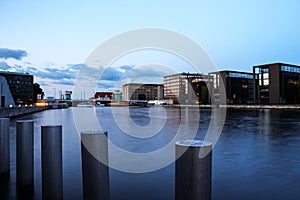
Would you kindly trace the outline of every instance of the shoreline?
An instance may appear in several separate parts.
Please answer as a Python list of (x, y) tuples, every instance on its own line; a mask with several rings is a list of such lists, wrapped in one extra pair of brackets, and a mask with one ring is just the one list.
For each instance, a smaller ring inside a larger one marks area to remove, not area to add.
[[(295, 109), (300, 110), (300, 105), (298, 104), (296, 105), (219, 105), (220, 108), (235, 109)], [(172, 107), (183, 107), (200, 108), (207, 108), (209, 109), (217, 107), (216, 105), (167, 105), (165, 106)]]
[(48, 109), (48, 107), (15, 107), (11, 108), (0, 108), (0, 118), (12, 118), (34, 113), (43, 111)]

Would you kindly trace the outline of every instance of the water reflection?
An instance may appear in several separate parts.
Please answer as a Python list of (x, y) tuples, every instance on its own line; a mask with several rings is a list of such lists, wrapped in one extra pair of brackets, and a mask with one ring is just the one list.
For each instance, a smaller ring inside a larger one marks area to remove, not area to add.
[[(213, 199), (298, 199), (300, 195), (300, 142), (299, 123), (300, 112), (295, 110), (228, 110), (223, 131), (213, 151)], [(15, 121), (21, 119), (31, 119), (35, 120), (34, 151), (35, 164), (34, 179), (34, 199), (41, 199), (41, 187), (40, 126), (50, 124), (63, 124), (63, 153), (64, 199), (82, 199), (81, 172), (80, 140), (73, 119), (72, 109), (66, 110), (50, 110), (25, 116), (11, 120), (11, 172), (9, 177), (0, 177), (0, 199), (14, 199), (18, 197), (16, 190), (15, 164)], [(96, 116), (103, 129), (109, 132), (109, 138), (111, 142), (128, 151), (132, 152), (145, 153), (157, 150), (169, 143), (180, 129), (187, 134), (197, 126), (197, 138), (204, 138), (210, 120), (211, 110), (205, 109), (196, 111), (192, 109), (166, 108), (166, 122), (160, 132), (152, 137), (139, 139), (123, 133), (113, 120), (111, 108), (103, 107), (95, 109)], [(111, 169), (110, 174), (111, 199), (174, 199), (174, 163), (154, 172), (136, 174), (122, 172)], [(149, 124), (150, 117), (148, 108), (136, 108), (136, 110), (130, 110), (130, 114), (137, 125)], [(196, 112), (200, 113), (200, 123), (196, 124), (194, 116)], [(119, 158), (117, 153), (114, 160), (119, 161), (127, 158)]]

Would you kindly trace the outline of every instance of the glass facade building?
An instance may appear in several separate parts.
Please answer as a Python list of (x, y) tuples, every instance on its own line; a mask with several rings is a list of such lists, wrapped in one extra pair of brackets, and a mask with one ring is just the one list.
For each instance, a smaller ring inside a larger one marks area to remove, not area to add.
[(209, 103), (208, 95), (207, 80), (207, 76), (203, 75), (204, 74), (192, 73), (178, 73), (180, 74), (175, 74), (167, 76), (164, 77), (164, 98), (167, 99), (173, 100), (174, 105), (175, 104), (186, 104), (190, 105), (201, 104), (205, 104)]
[(129, 83), (131, 84), (127, 84), (123, 85), (122, 90), (122, 99), (126, 101), (133, 100), (162, 100), (163, 98), (163, 92), (164, 88), (162, 84), (147, 84), (133, 83)]
[(271, 63), (273, 64), (268, 64), (256, 66), (253, 67), (253, 73), (257, 73), (259, 81), (255, 86), (255, 102), (259, 104), (300, 104), (300, 66), (288, 64), (280, 63)]
[(221, 101), (217, 98), (220, 98), (220, 86), (222, 80), (223, 82), (226, 93), (226, 103), (229, 104), (253, 104), (254, 102), (254, 82), (257, 81), (257, 76), (252, 73), (224, 70), (226, 71), (222, 71), (209, 73), (210, 94), (212, 94), (212, 100), (216, 102)]
[(33, 88), (33, 76), (28, 74), (29, 73), (22, 73), (8, 72), (0, 71), (0, 76), (1, 76), (5, 77), (14, 100), (16, 105), (20, 105), (31, 104), (33, 103), (33, 97), (34, 93)]

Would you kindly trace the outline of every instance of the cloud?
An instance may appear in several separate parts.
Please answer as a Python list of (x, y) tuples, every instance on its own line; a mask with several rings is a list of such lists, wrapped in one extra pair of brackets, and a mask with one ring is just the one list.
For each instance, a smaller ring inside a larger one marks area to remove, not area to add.
[(86, 65), (81, 63), (79, 64), (69, 64), (67, 65), (70, 69), (75, 70), (79, 70)]
[[(157, 65), (150, 65), (148, 66), (143, 66), (137, 67), (125, 73), (123, 79), (132, 79), (132, 80), (136, 79), (143, 80), (143, 79), (147, 80), (151, 79), (156, 80), (164, 78), (162, 77), (168, 75), (171, 73), (169, 69), (165, 67)], [(144, 82), (145, 81), (141, 82), (144, 83)]]
[(27, 56), (28, 55), (26, 51), (24, 50), (16, 50), (4, 48), (0, 48), (0, 58), (6, 59), (11, 58), (18, 60), (21, 60), (22, 58)]
[(120, 66), (119, 68), (126, 71), (131, 70), (136, 66), (132, 65), (122, 65), (124, 66)]
[(51, 86), (49, 84), (44, 81), (39, 81), (38, 83), (42, 86)]
[(111, 91), (115, 90), (116, 88), (116, 82), (112, 81), (102, 81), (104, 80), (100, 81), (97, 85), (98, 89), (102, 90)]
[(3, 70), (8, 70), (13, 68), (14, 67), (9, 65), (5, 62), (0, 62), (0, 69)]
[(59, 80), (51, 82), (51, 83), (56, 84), (63, 85), (74, 86), (74, 80), (68, 79), (62, 79), (60, 80)]
[(115, 68), (109, 67), (107, 68), (106, 68), (101, 77), (101, 80), (116, 81), (120, 80), (120, 78), (125, 74), (123, 73), (117, 69)]
[(51, 79), (55, 80), (62, 79), (74, 79), (76, 76), (76, 72), (69, 69), (61, 69), (57, 67), (49, 68), (49, 67), (42, 70), (39, 69), (35, 67), (28, 67), (27, 69), (30, 74), (32, 74), (37, 77), (44, 79)]

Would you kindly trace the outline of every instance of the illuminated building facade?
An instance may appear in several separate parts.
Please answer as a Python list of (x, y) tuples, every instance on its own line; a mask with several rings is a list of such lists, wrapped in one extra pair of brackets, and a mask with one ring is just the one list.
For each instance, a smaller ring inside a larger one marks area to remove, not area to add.
[(213, 95), (212, 99), (216, 102), (221, 101), (217, 98), (221, 98), (220, 91), (220, 86), (222, 80), (223, 82), (226, 93), (226, 101), (223, 101), (229, 104), (254, 104), (254, 83), (257, 82), (257, 77), (253, 73), (243, 72), (225, 70), (223, 71), (209, 73), (209, 77), (210, 93), (211, 94)]
[(205, 75), (196, 73), (180, 73), (171, 75), (164, 77), (164, 99), (169, 99), (173, 100), (174, 104), (185, 104), (189, 105), (202, 104), (207, 104), (209, 101), (208, 97), (207, 78)]
[(16, 105), (24, 105), (28, 104), (28, 105), (33, 103), (33, 97), (34, 93), (33, 88), (33, 76), (27, 73), (20, 73), (12, 72), (0, 71), (0, 76), (4, 76), (6, 80), (10, 90), (12, 96)]
[(113, 93), (111, 92), (96, 92), (94, 95), (95, 100), (96, 99), (103, 100), (112, 100)]
[(300, 66), (288, 64), (280, 63), (272, 63), (268, 64), (256, 66), (253, 67), (253, 73), (258, 74), (258, 81), (255, 87), (255, 102), (259, 104), (300, 104)]
[(122, 90), (122, 100), (128, 101), (131, 100), (161, 100), (163, 99), (164, 87), (162, 84), (149, 84), (133, 83), (129, 83), (131, 84), (127, 84), (123, 85)]

